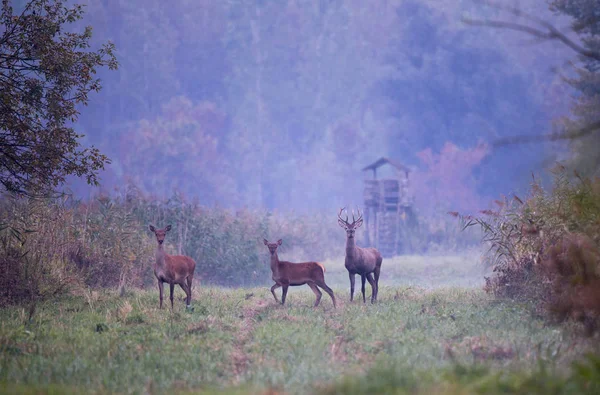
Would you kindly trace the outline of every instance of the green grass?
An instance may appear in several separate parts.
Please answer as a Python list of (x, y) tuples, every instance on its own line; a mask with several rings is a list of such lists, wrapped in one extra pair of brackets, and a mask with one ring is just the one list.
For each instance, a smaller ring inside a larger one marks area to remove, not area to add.
[[(481, 250), (473, 249), (459, 254), (433, 255), (407, 255), (383, 259), (380, 284), (385, 286), (410, 285), (429, 288), (433, 287), (448, 286), (470, 287), (481, 286), (485, 283), (483, 275), (490, 275), (489, 271), (484, 268), (481, 262)], [(326, 281), (334, 286), (349, 287), (348, 274), (344, 266), (344, 258), (322, 261), (326, 268)], [(290, 259), (295, 263), (301, 259)], [(358, 275), (357, 283), (361, 282)], [(289, 259), (285, 257), (280, 259)]]
[[(430, 393), (519, 392), (528, 393), (541, 381), (569, 393), (570, 369), (572, 361), (581, 360), (586, 352), (597, 352), (598, 338), (583, 338), (576, 324), (553, 326), (532, 315), (526, 306), (506, 301), (496, 301), (477, 288), (446, 287), (434, 289), (392, 285), (390, 263), (388, 283), (380, 289), (380, 302), (375, 305), (348, 302), (348, 282), (333, 287), (340, 304), (335, 311), (328, 296), (324, 293), (321, 306), (313, 310), (314, 295), (307, 287), (290, 289), (286, 306), (276, 305), (267, 287), (250, 289), (227, 289), (196, 287), (193, 298), (194, 311), (189, 313), (184, 310), (183, 292), (178, 288), (174, 311), (158, 309), (158, 296), (155, 290), (134, 290), (122, 299), (110, 291), (96, 291), (80, 296), (71, 296), (40, 304), (30, 323), (26, 307), (0, 309), (0, 392), (29, 394), (48, 393), (186, 393), (199, 392), (256, 393), (270, 389), (292, 393), (398, 393), (413, 392)], [(598, 379), (600, 368), (582, 375)], [(421, 265), (430, 265), (427, 257)]]

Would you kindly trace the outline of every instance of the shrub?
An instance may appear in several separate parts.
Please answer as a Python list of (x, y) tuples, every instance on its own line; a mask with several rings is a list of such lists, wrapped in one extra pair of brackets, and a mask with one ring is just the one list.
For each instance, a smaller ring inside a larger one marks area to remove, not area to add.
[(600, 179), (594, 180), (580, 177), (576, 172), (574, 177), (569, 177), (566, 169), (559, 165), (553, 171), (553, 189), (549, 192), (545, 191), (537, 180), (533, 179), (529, 195), (525, 201), (516, 196), (496, 202), (499, 207), (496, 211), (485, 210), (480, 217), (461, 216), (457, 213), (451, 213), (461, 218), (465, 228), (478, 224), (484, 232), (484, 241), (490, 245), (488, 258), (496, 275), (486, 279), (486, 290), (500, 297), (523, 298), (540, 301), (542, 308), (561, 319), (571, 317), (585, 322), (589, 331), (595, 329), (600, 312)]
[(3, 274), (0, 278), (0, 286), (3, 302), (11, 302), (24, 299), (33, 301), (58, 294), (66, 290), (69, 285), (77, 282), (77, 277), (68, 264), (68, 256), (70, 252), (69, 234), (66, 229), (72, 220), (72, 212), (66, 209), (64, 200), (57, 200), (51, 205), (47, 199), (28, 198), (24, 199), (10, 198), (1, 201), (0, 222), (0, 268)]
[(153, 241), (144, 234), (143, 227), (139, 222), (131, 205), (120, 196), (115, 197), (99, 196), (88, 203), (78, 202), (73, 202), (71, 208), (74, 215), (74, 221), (71, 231), (73, 242), (71, 258), (88, 286), (98, 286), (103, 287), (117, 285), (123, 290), (125, 286), (141, 286), (151, 280), (152, 274), (148, 262), (152, 261), (154, 246)]

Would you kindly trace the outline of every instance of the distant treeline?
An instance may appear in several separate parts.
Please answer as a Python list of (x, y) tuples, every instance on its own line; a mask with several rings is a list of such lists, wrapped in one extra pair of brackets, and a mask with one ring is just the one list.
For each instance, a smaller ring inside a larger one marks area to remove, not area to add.
[[(564, 109), (569, 100), (548, 89), (557, 76), (548, 68), (560, 64), (558, 51), (544, 46), (521, 46), (493, 29), (475, 29), (460, 22), (463, 15), (490, 17), (490, 10), (469, 0), (446, 2), (436, 0), (371, 2), (341, 1), (296, 2), (291, 0), (256, 2), (238, 0), (198, 2), (182, 1), (89, 1), (82, 24), (94, 26), (92, 44), (113, 40), (118, 51), (119, 71), (98, 71), (104, 87), (81, 115), (78, 125), (87, 142), (95, 145), (113, 161), (101, 179), (107, 188), (132, 180), (143, 190), (167, 198), (175, 188), (208, 204), (219, 202), (227, 207), (306, 208), (332, 209), (340, 202), (351, 202), (362, 193), (361, 168), (385, 155), (435, 177), (427, 152), (439, 155), (451, 144), (461, 151), (474, 150), (478, 143), (518, 134), (533, 135)], [(459, 174), (468, 179), (452, 186), (459, 189), (467, 187), (483, 197), (495, 196), (509, 188), (526, 188), (527, 178), (520, 169), (541, 169), (547, 148), (535, 145), (495, 151)], [(537, 16), (549, 7), (544, 2), (530, 1), (519, 4)], [(87, 197), (85, 186), (76, 190)], [(443, 176), (457, 178), (449, 170)]]

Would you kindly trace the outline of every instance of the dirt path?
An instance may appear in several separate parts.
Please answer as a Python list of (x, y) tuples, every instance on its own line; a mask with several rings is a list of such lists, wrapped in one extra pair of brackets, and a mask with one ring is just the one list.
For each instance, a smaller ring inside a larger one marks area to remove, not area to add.
[(250, 357), (245, 351), (246, 346), (252, 339), (252, 335), (256, 321), (255, 317), (263, 311), (273, 307), (273, 304), (261, 299), (257, 299), (255, 302), (248, 306), (244, 307), (242, 314), (242, 320), (240, 324), (239, 330), (234, 342), (234, 348), (231, 354), (232, 368), (235, 377), (233, 383), (234, 385), (238, 385), (244, 381), (244, 376), (248, 368)]

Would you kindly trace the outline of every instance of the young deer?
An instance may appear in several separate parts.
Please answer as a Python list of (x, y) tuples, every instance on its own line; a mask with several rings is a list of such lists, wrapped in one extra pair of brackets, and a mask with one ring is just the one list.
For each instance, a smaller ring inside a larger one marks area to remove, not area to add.
[(157, 249), (155, 254), (154, 273), (158, 281), (159, 292), (160, 296), (160, 307), (162, 310), (163, 298), (163, 283), (167, 282), (170, 286), (170, 298), (172, 309), (174, 300), (173, 294), (175, 285), (178, 284), (186, 294), (186, 308), (191, 308), (191, 293), (193, 277), (196, 263), (193, 259), (187, 256), (175, 255), (167, 255), (164, 249), (163, 244), (167, 232), (171, 230), (171, 225), (166, 226), (164, 229), (156, 229), (153, 225), (149, 225), (150, 231), (154, 233), (158, 244)]
[(316, 296), (314, 307), (318, 306), (320, 302), (322, 294), (318, 287), (322, 288), (332, 299), (334, 308), (336, 308), (336, 303), (334, 294), (331, 288), (325, 283), (324, 276), (325, 269), (323, 265), (317, 262), (293, 263), (279, 260), (277, 253), (278, 246), (282, 244), (282, 239), (278, 240), (277, 243), (270, 243), (264, 238), (264, 243), (268, 248), (271, 255), (271, 262), (272, 278), (276, 283), (271, 287), (271, 291), (276, 301), (279, 302), (275, 293), (275, 289), (282, 287), (282, 305), (284, 304), (289, 286), (298, 286), (306, 284), (312, 289)]
[(365, 292), (365, 279), (368, 280), (372, 288), (371, 302), (373, 303), (377, 300), (378, 290), (378, 283), (382, 261), (382, 257), (378, 250), (374, 248), (361, 248), (356, 246), (354, 239), (355, 230), (362, 225), (363, 220), (359, 210), (358, 212), (359, 218), (355, 220), (353, 215), (353, 222), (349, 224), (347, 214), (345, 220), (340, 217), (344, 208), (341, 208), (338, 217), (338, 224), (345, 229), (347, 234), (345, 266), (349, 273), (350, 285), (350, 300), (353, 301), (354, 288), (355, 284), (355, 274), (361, 275), (362, 286), (361, 289), (364, 303), (366, 303)]

